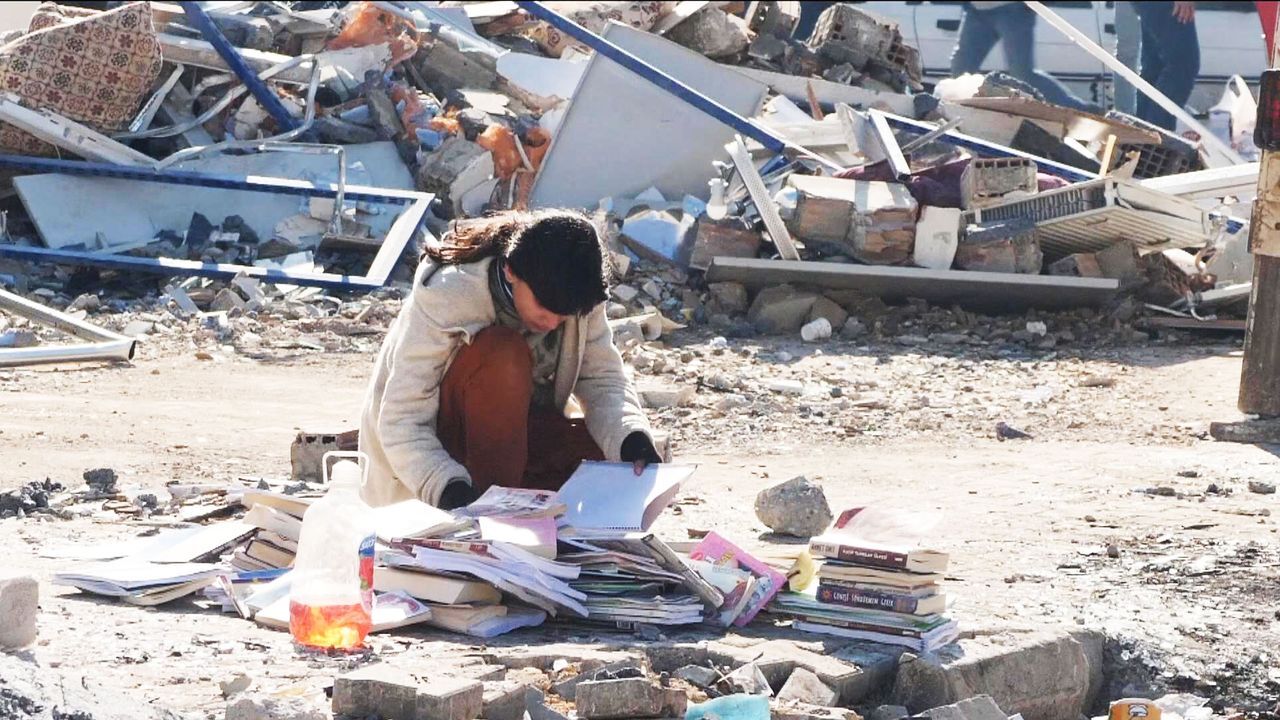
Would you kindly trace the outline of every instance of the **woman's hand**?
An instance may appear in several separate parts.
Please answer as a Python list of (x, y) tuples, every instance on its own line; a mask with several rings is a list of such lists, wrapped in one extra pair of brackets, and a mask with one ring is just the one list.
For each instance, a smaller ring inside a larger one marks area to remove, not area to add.
[(658, 453), (650, 437), (645, 432), (637, 431), (627, 436), (623, 441), (620, 452), (621, 460), (625, 462), (631, 462), (636, 476), (641, 476), (649, 464), (662, 464), (662, 458)]

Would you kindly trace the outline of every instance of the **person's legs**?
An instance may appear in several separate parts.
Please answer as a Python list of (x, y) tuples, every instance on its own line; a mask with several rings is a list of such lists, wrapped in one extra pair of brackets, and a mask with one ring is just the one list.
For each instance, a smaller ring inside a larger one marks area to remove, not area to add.
[(463, 346), (446, 372), (440, 387), (440, 402), (437, 420), (437, 435), (447, 452), (468, 470), (476, 493), (482, 493), (490, 486), (522, 487), (529, 453), (527, 429), (532, 388), (532, 360), (527, 342), (517, 330), (493, 325), (479, 332), (470, 344)]
[[(1149, 2), (1136, 5), (1142, 27), (1142, 77), (1180, 107), (1185, 105), (1194, 87), (1200, 64), (1198, 35), (1194, 22), (1182, 23), (1173, 15), (1173, 2)], [(1172, 114), (1143, 95), (1138, 101), (1139, 117), (1169, 130), (1176, 130), (1176, 119)]]
[(1029, 84), (1042, 94), (1047, 102), (1079, 110), (1090, 111), (1095, 109), (1078, 97), (1052, 76), (1035, 68), (1034, 36), (1036, 16), (1033, 10), (1020, 3), (992, 9), (992, 21), (1000, 38), (1008, 72), (1015, 77)]
[(958, 39), (951, 58), (951, 75), (956, 76), (979, 71), (984, 60), (994, 46), (998, 38), (995, 28), (989, 20), (990, 11), (975, 11), (967, 2), (964, 6)]
[[(1115, 3), (1115, 24), (1117, 39), (1116, 58), (1127, 67), (1136, 71), (1139, 67), (1139, 54), (1141, 46), (1141, 29), (1134, 1), (1122, 0)], [(1137, 92), (1133, 85), (1118, 75), (1113, 73), (1114, 97), (1114, 105), (1117, 110), (1132, 115), (1136, 113)]]
[(589, 433), (583, 420), (566, 418), (563, 413), (551, 409), (535, 408), (530, 412), (528, 428), (528, 443), (529, 453), (524, 487), (557, 491), (584, 460), (601, 461), (605, 459), (604, 454)]

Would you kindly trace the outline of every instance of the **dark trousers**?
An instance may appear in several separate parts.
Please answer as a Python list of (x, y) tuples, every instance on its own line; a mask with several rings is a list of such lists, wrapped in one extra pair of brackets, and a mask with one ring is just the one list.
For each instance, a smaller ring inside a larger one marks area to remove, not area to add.
[(1076, 96), (1055, 78), (1035, 68), (1034, 32), (1037, 16), (1031, 9), (1020, 2), (985, 10), (978, 10), (965, 2), (958, 40), (951, 59), (952, 75), (979, 72), (985, 59), (998, 41), (1001, 45), (1006, 59), (1006, 68), (1009, 74), (1035, 88), (1048, 102), (1083, 111), (1097, 110)]
[(449, 455), (467, 469), (477, 493), (494, 486), (558, 490), (583, 460), (604, 460), (604, 456), (581, 420), (571, 420), (553, 409), (530, 407), (533, 392), (531, 352), (522, 334), (509, 328), (492, 326), (478, 333), (471, 344), (463, 346), (442, 378), (436, 434)]
[[(1135, 2), (1134, 6), (1138, 14), (1141, 27), (1141, 77), (1180, 107), (1186, 104), (1194, 87), (1200, 66), (1200, 52), (1195, 22), (1181, 23), (1173, 14), (1173, 2)], [(1136, 114), (1140, 118), (1171, 131), (1177, 129), (1174, 115), (1162, 108), (1140, 91), (1137, 97)]]

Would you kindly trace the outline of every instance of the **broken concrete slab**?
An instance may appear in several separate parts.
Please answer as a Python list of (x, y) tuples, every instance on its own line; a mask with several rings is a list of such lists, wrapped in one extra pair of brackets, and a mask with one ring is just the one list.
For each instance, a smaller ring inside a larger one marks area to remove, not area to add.
[(772, 696), (774, 692), (769, 680), (757, 664), (753, 662), (743, 665), (727, 675), (726, 680), (738, 692), (754, 695), (761, 695)]
[(334, 713), (361, 717), (376, 715), (388, 720), (472, 720), (480, 715), (483, 705), (484, 687), (482, 683), (471, 679), (434, 674), (428, 683), (414, 675), (379, 662), (342, 675), (334, 680), (332, 707)]
[(703, 690), (714, 686), (719, 680), (722, 674), (713, 668), (699, 665), (686, 665), (676, 670), (673, 675)]
[(745, 287), (739, 283), (712, 283), (708, 285), (710, 296), (708, 308), (713, 314), (718, 313), (733, 316), (747, 312), (749, 305), (747, 292)]
[(242, 696), (227, 706), (223, 720), (328, 720), (329, 714), (308, 705), (304, 700), (297, 698), (279, 698), (267, 696)]
[(575, 698), (576, 688), (582, 683), (594, 679), (597, 673), (615, 673), (632, 668), (639, 670), (643, 675), (644, 662), (639, 659), (629, 657), (607, 663), (599, 659), (589, 658), (576, 661), (581, 671), (576, 675), (556, 683), (551, 688), (552, 692), (561, 697), (570, 700)]
[(731, 15), (716, 7), (707, 7), (698, 11), (665, 34), (667, 38), (680, 45), (712, 59), (732, 58), (746, 49), (750, 41), (745, 19)]
[(754, 506), (757, 517), (775, 533), (805, 538), (821, 534), (831, 523), (833, 516), (822, 486), (803, 476), (799, 476), (765, 489), (757, 495)]
[(823, 262), (717, 258), (706, 275), (710, 282), (736, 281), (752, 289), (785, 283), (800, 283), (835, 289), (851, 289), (886, 299), (920, 298), (936, 304), (957, 304), (971, 309), (1007, 312), (1027, 307), (1054, 309), (1104, 305), (1117, 295), (1119, 283), (1113, 279), (1079, 278), (897, 267), (868, 266)]
[(628, 678), (626, 679), (582, 682), (576, 689), (575, 700), (577, 714), (586, 720), (623, 720), (627, 718), (656, 718), (683, 717), (689, 700), (683, 690), (660, 687), (646, 678)]
[(689, 259), (689, 267), (705, 271), (710, 265), (713, 258), (722, 256), (737, 257), (756, 257), (762, 241), (761, 234), (753, 229), (744, 227), (742, 223), (734, 218), (716, 222), (704, 216), (698, 218), (693, 249)]
[(542, 691), (527, 684), (511, 681), (484, 683), (483, 705), (481, 715), (486, 720), (522, 720), (531, 709), (544, 705), (545, 696)]
[(37, 634), (38, 596), (38, 583), (32, 575), (14, 572), (1, 572), (0, 577), (0, 648), (8, 650), (20, 649), (35, 642)]
[(458, 136), (452, 136), (443, 142), (436, 150), (424, 157), (417, 174), (418, 187), (425, 192), (433, 193), (444, 202), (454, 218), (462, 214), (462, 198), (465, 193), (493, 176), (494, 168), (492, 153), (478, 145)]
[(813, 304), (807, 320), (811, 322), (820, 318), (827, 320), (832, 328), (842, 328), (850, 315), (842, 306), (826, 297), (819, 297)]
[[(810, 311), (819, 296), (815, 293), (798, 289), (790, 285), (783, 284), (761, 290), (756, 296), (748, 312), (747, 319), (760, 332), (768, 334), (790, 334), (798, 332), (801, 326), (808, 321)], [(719, 263), (722, 259), (717, 259), (714, 263)]]
[(1093, 631), (1006, 633), (962, 640), (928, 656), (905, 655), (899, 666), (892, 693), (892, 701), (918, 712), (983, 694), (990, 695), (1005, 713), (1021, 713), (1026, 720), (1075, 720), (1091, 706), (1102, 683), (1103, 635)]
[(795, 668), (777, 696), (777, 700), (789, 702), (793, 701), (815, 706), (824, 707), (835, 705), (838, 700), (838, 693), (824, 683), (812, 672), (803, 668)]
[(821, 706), (795, 701), (775, 702), (771, 709), (771, 720), (861, 720), (860, 716), (852, 710), (837, 707)]
[(905, 706), (897, 705), (880, 705), (869, 711), (865, 716), (866, 720), (901, 720), (911, 715), (910, 711)]

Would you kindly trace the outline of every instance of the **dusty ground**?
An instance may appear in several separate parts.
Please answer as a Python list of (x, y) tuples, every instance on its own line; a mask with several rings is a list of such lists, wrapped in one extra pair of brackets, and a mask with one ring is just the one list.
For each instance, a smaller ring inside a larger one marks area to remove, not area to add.
[[(738, 339), (721, 351), (708, 333), (685, 332), (646, 352), (674, 368), (663, 380), (700, 388), (692, 406), (653, 411), (654, 420), (673, 432), (678, 455), (703, 467), (657, 529), (668, 538), (687, 539), (687, 529), (715, 530), (754, 548), (769, 540), (751, 510), (756, 491), (800, 473), (822, 481), (834, 507), (881, 502), (945, 512), (934, 543), (952, 552), (951, 591), (960, 599), (953, 613), (967, 629), (979, 632), (1060, 624), (1105, 628), (1134, 667), (1110, 691), (1149, 691), (1131, 680), (1208, 695), (1216, 705), (1268, 709), (1280, 695), (1280, 562), (1276, 531), (1280, 496), (1250, 493), (1248, 480), (1275, 480), (1276, 457), (1262, 448), (1215, 443), (1205, 434), (1209, 421), (1239, 419), (1234, 407), (1240, 361), (1237, 341), (1159, 341), (1135, 337), (1101, 347), (1037, 349), (1003, 343), (909, 345), (892, 337), (814, 347), (788, 340)], [(75, 487), (88, 467), (114, 467), (125, 489), (159, 489), (169, 480), (227, 482), (239, 476), (287, 476), (288, 446), (297, 429), (346, 429), (355, 423), (378, 335), (336, 335), (320, 327), (312, 340), (335, 351), (261, 345), (220, 346), (208, 336), (173, 333), (144, 347), (136, 361), (125, 365), (0, 370), (0, 455), (6, 468), (0, 489), (47, 478)], [(311, 697), (332, 677), (335, 663), (296, 657), (286, 635), (180, 603), (156, 611), (116, 605), (44, 584), (38, 658), (192, 717), (221, 717), (225, 704), (217, 683), (243, 671), (257, 676), (256, 687)], [(0, 520), (0, 548), (10, 565), (34, 571), (43, 581), (65, 563), (36, 557), (40, 546), (130, 537), (147, 528), (103, 512), (74, 520), (38, 518)], [(479, 651), (471, 642), (419, 643), (412, 634), (379, 637), (373, 648), (385, 657), (461, 656)], [(1028, 431), (1035, 439), (998, 443), (993, 430), (998, 420)], [(807, 382), (806, 396), (790, 397), (767, 389), (779, 377)], [(1172, 496), (1145, 492), (1156, 487), (1172, 488)]]

